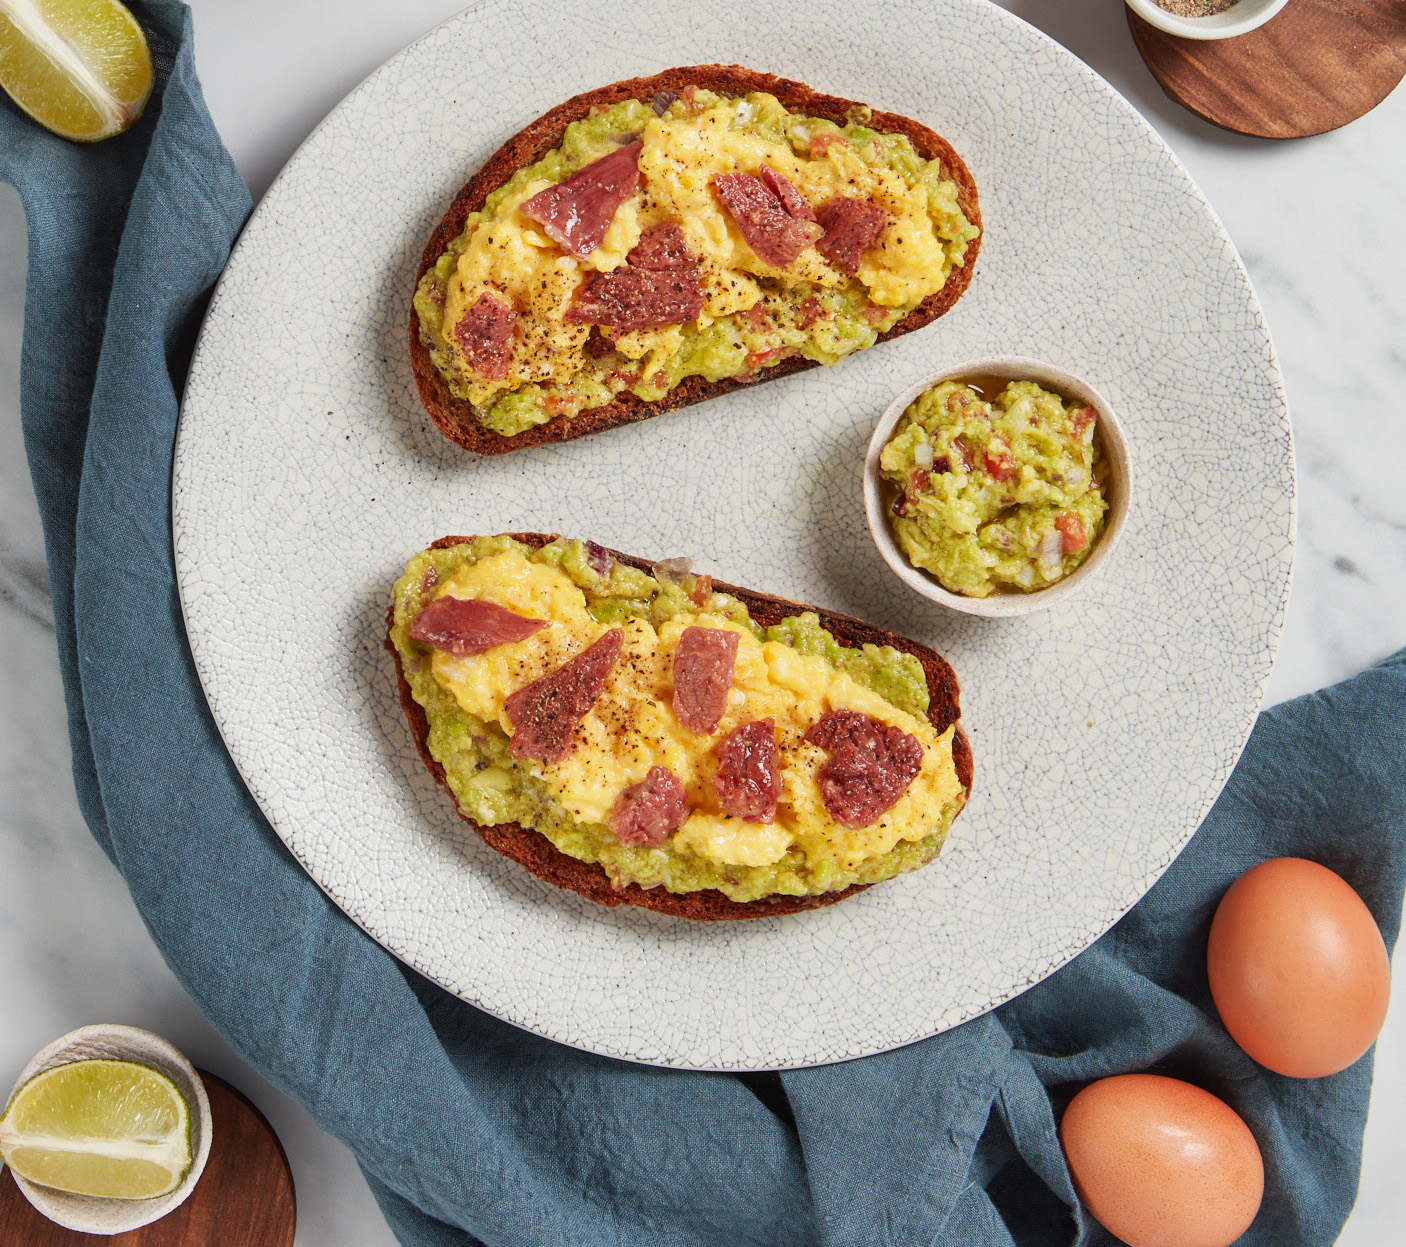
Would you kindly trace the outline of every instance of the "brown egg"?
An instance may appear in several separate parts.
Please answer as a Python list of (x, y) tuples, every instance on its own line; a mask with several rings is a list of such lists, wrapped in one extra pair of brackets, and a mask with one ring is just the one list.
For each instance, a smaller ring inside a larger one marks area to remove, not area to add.
[(1060, 1124), (1060, 1137), (1079, 1198), (1105, 1228), (1132, 1247), (1227, 1247), (1247, 1229), (1257, 1213), (1263, 1192), (1263, 1164), (1257, 1144), (1243, 1120), (1222, 1100), (1191, 1084), (1158, 1075), (1131, 1074), (1105, 1078), (1081, 1090), (1068, 1105)]
[(1378, 1037), (1386, 1015), (1390, 991), (1390, 966), (1383, 939), (1368, 909), (1348, 884), (1327, 868), (1300, 858), (1280, 858), (1261, 863), (1240, 877), (1221, 900), (1211, 925), (1206, 964), (1213, 998), (1228, 1032), (1249, 1056), (1273, 1071), (1295, 1077), (1320, 1077), (1340, 1071), (1358, 1060)]

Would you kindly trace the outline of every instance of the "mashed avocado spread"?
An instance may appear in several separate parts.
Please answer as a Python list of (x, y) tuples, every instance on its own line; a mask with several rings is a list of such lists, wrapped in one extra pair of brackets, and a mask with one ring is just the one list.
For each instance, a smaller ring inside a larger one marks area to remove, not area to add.
[[(888, 647), (843, 648), (809, 612), (760, 629), (739, 600), (714, 590), (709, 580), (659, 566), (653, 575), (621, 564), (578, 541), (557, 540), (536, 551), (505, 535), (419, 553), (396, 584), (391, 635), (406, 681), (429, 721), (428, 752), (440, 763), (460, 809), (480, 824), (517, 823), (543, 833), (562, 853), (601, 865), (618, 887), (632, 882), (680, 893), (713, 887), (741, 903), (772, 895), (812, 895), (879, 880), (920, 867), (935, 857), (965, 798), (952, 761), (953, 727), (938, 735), (926, 718), (928, 687), (918, 659)], [(896, 804), (867, 827), (841, 826), (828, 815), (815, 779), (825, 753), (802, 738), (807, 726), (839, 706), (914, 735), (923, 747), (923, 765)], [(574, 736), (570, 755), (544, 764), (511, 756), (512, 729), (503, 712), (505, 698), (609, 628), (625, 633), (624, 655)], [(698, 738), (683, 728), (668, 706), (670, 645), (691, 625), (740, 634), (727, 711), (714, 732)], [(772, 718), (781, 759), (779, 807), (771, 823), (753, 823), (724, 814), (710, 796), (718, 743), (734, 723)], [(540, 633), (460, 658), (411, 638), (411, 626), (423, 610), (443, 595), (484, 599), (549, 622)], [(661, 844), (623, 844), (606, 824), (614, 800), (662, 759), (688, 789), (689, 815)]]
[(879, 459), (883, 476), (897, 492), (889, 513), (898, 543), (914, 566), (931, 572), (946, 589), (974, 598), (1002, 591), (1030, 592), (1066, 577), (1087, 557), (1102, 531), (1107, 507), (1104, 457), (1095, 437), (1096, 412), (1082, 403), (1068, 402), (1028, 380), (980, 387), (995, 395), (987, 402), (973, 383), (946, 381), (921, 394), (905, 412)]
[[(660, 116), (647, 101), (622, 101), (568, 126), (560, 146), (515, 175), (489, 197), (419, 284), (414, 304), (430, 357), (456, 396), (467, 401), (485, 426), (508, 437), (540, 423), (607, 405), (622, 391), (656, 402), (687, 377), (713, 381), (751, 375), (795, 355), (829, 365), (872, 343), (943, 285), (980, 231), (962, 214), (956, 184), (945, 178), (939, 161), (923, 161), (906, 136), (875, 133), (860, 115), (844, 126), (792, 113), (768, 93), (728, 99), (700, 89), (672, 102)], [(715, 178), (739, 172), (757, 176), (763, 165), (782, 175), (811, 206), (844, 196), (882, 207), (887, 223), (851, 275), (810, 245), (783, 268), (767, 262), (749, 246), (715, 190)], [(601, 336), (600, 328), (566, 318), (590, 274), (622, 269), (645, 230), (666, 222), (681, 228), (703, 289), (702, 311), (694, 320)], [(640, 185), (616, 211), (601, 245), (582, 259), (561, 248), (520, 207), (533, 196), (637, 139)], [(504, 317), (516, 316), (502, 377), (472, 365), (459, 327), (485, 294)]]

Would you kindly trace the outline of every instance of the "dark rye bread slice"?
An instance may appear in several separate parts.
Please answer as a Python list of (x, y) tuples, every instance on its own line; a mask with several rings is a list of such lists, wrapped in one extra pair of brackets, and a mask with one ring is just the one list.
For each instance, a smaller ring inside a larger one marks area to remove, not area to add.
[[(645, 889), (634, 883), (618, 890), (600, 865), (575, 859), (559, 851), (543, 834), (515, 823), (484, 826), (465, 814), (455, 801), (456, 811), (490, 847), (512, 859), (548, 883), (577, 892), (607, 907), (627, 904), (698, 921), (743, 919), (784, 915), (832, 904), (872, 885), (858, 884), (841, 891), (813, 897), (786, 896), (741, 903), (714, 889), (674, 894), (662, 888)], [(973, 761), (969, 742), (959, 723), (959, 683), (950, 665), (929, 647), (845, 616), (716, 581), (713, 588), (742, 600), (756, 622), (765, 627), (807, 610), (815, 610), (823, 626), (845, 646), (857, 647), (867, 643), (892, 646), (920, 659), (930, 694), (929, 719), (939, 734), (954, 723), (953, 756), (958, 779), (969, 797), (973, 780)], [(401, 706), (410, 724), (416, 748), (433, 778), (451, 795), (442, 765), (430, 755), (427, 745), (429, 726), (424, 710), (414, 698), (403, 671), (400, 656), (388, 633), (394, 622), (394, 605), (388, 610), (385, 646), (394, 658)], [(536, 550), (557, 538), (558, 534), (518, 533), (508, 535)], [(606, 552), (620, 562), (648, 573), (655, 564), (612, 550)], [(432, 542), (432, 550), (471, 542), (474, 537), (448, 536)]]
[[(415, 276), (415, 286), (462, 231), (466, 218), (519, 169), (536, 161), (560, 144), (567, 125), (590, 114), (592, 108), (634, 99), (651, 102), (662, 91), (682, 91), (687, 86), (734, 98), (759, 90), (774, 95), (788, 110), (844, 125), (859, 102), (817, 92), (802, 83), (734, 65), (705, 65), (670, 69), (651, 76), (621, 81), (574, 97), (540, 117), (507, 141), (460, 191), (428, 241)], [(455, 396), (433, 364), (412, 307), (409, 334), (412, 366), (422, 401), (443, 434), (465, 448), (487, 455), (567, 440), (658, 415), (759, 382), (779, 379), (821, 365), (799, 357), (788, 358), (747, 380), (730, 379), (710, 383), (698, 375), (687, 378), (662, 399), (650, 402), (624, 392), (608, 405), (572, 417), (554, 419), (508, 438), (479, 424), (469, 403)], [(945, 176), (958, 185), (960, 207), (973, 226), (981, 223), (976, 186), (967, 168), (952, 146), (930, 128), (899, 114), (875, 111), (867, 125), (878, 132), (904, 134), (924, 160), (940, 159)], [(921, 302), (909, 315), (877, 339), (880, 343), (924, 327), (951, 308), (970, 283), (981, 242), (980, 236), (968, 245), (962, 266), (950, 273), (942, 289)]]

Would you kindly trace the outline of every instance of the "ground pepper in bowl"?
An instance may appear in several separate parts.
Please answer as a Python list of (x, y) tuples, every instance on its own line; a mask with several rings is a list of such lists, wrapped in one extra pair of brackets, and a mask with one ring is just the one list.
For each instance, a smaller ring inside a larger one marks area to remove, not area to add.
[(1204, 17), (1217, 15), (1233, 6), (1238, 0), (1153, 0), (1159, 7), (1175, 16), (1184, 17)]

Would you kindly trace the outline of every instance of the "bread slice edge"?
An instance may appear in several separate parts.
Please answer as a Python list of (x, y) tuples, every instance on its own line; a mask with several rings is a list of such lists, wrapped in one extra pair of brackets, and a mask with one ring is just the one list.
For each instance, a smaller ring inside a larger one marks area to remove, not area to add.
[[(423, 708), (414, 698), (402, 667), (400, 654), (390, 637), (394, 619), (394, 602), (387, 611), (385, 646), (393, 658), (400, 704), (410, 726), (416, 749), (432, 777), (450, 796), (457, 814), (493, 849), (517, 862), (546, 882), (584, 896), (604, 906), (630, 905), (696, 921), (736, 920), (787, 915), (833, 904), (875, 884), (857, 884), (839, 891), (813, 896), (780, 896), (741, 903), (714, 889), (675, 894), (662, 887), (646, 889), (634, 883), (618, 889), (600, 864), (584, 862), (559, 851), (544, 834), (516, 823), (483, 826), (461, 808), (449, 787), (443, 767), (428, 750), (429, 723)], [(952, 748), (957, 777), (969, 798), (975, 772), (970, 744), (960, 724), (959, 684), (949, 663), (928, 646), (847, 616), (714, 580), (713, 588), (745, 603), (755, 622), (764, 627), (805, 611), (815, 611), (821, 623), (843, 646), (856, 647), (866, 643), (887, 645), (917, 657), (924, 670), (930, 697), (928, 717), (937, 733), (955, 724)], [(514, 533), (506, 535), (536, 550), (560, 536), (544, 533)], [(653, 562), (607, 549), (612, 559), (648, 573)], [(445, 536), (431, 543), (429, 548), (436, 549), (472, 542), (472, 536)]]
[[(690, 86), (734, 98), (759, 90), (775, 95), (790, 111), (845, 124), (851, 110), (868, 106), (856, 101), (821, 93), (802, 83), (740, 66), (716, 64), (673, 68), (651, 76), (629, 79), (577, 95), (552, 109), (511, 137), (458, 192), (423, 249), (412, 290), (461, 231), (469, 214), (480, 209), (490, 194), (508, 181), (517, 169), (535, 162), (559, 144), (567, 126), (598, 108), (632, 99), (651, 100), (661, 92)], [(794, 356), (745, 380), (733, 378), (710, 382), (699, 376), (688, 377), (660, 400), (647, 401), (625, 391), (606, 405), (569, 418), (556, 418), (509, 437), (480, 425), (469, 402), (455, 396), (432, 361), (412, 305), (409, 330), (411, 364), (421, 400), (439, 430), (456, 444), (485, 456), (561, 442), (672, 411), (755, 384), (779, 379), (822, 365)], [(924, 124), (899, 114), (873, 110), (870, 127), (882, 133), (903, 133), (925, 160), (941, 159), (944, 174), (958, 186), (958, 202), (971, 224), (982, 227), (976, 184), (962, 159), (946, 140)], [(983, 235), (978, 235), (968, 246), (961, 267), (952, 270), (944, 284), (892, 328), (879, 336), (876, 345), (924, 327), (952, 308), (971, 282)]]

